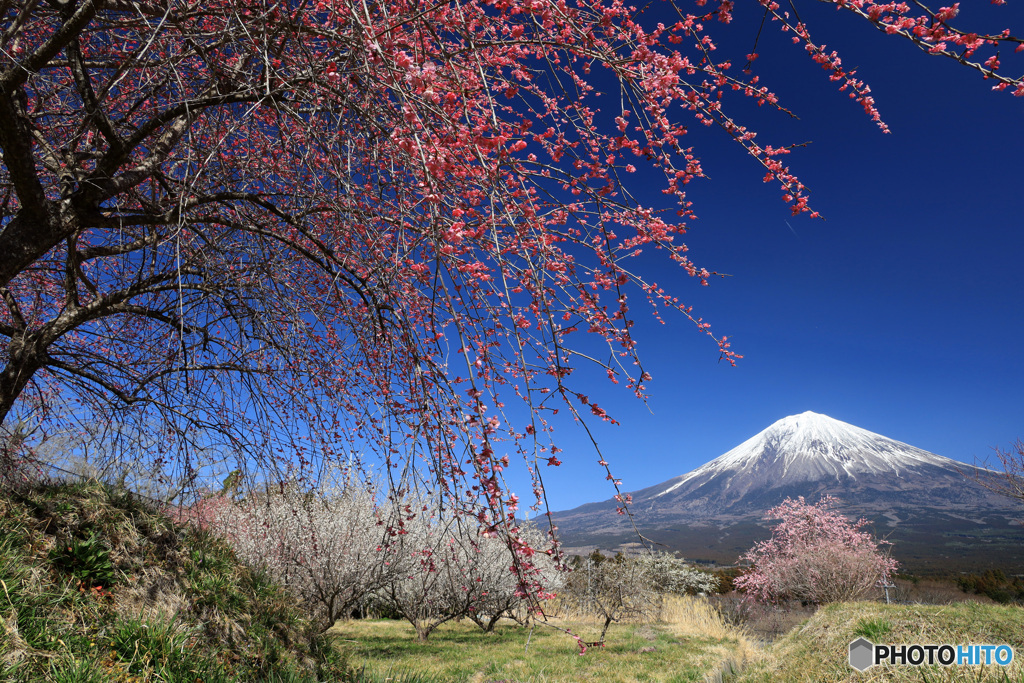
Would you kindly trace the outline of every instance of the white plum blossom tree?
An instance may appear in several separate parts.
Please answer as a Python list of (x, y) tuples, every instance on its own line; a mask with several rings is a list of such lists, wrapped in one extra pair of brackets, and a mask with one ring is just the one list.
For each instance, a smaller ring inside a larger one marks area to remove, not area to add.
[(339, 619), (348, 616), (366, 595), (388, 583), (401, 568), (396, 561), (396, 514), (392, 507), (379, 504), (376, 487), (364, 479), (339, 472), (326, 486), (314, 494), (297, 487), (275, 486), (258, 495), (250, 495), (238, 503), (223, 495), (205, 502), (210, 511), (203, 515), (217, 531), (229, 540), (242, 560), (251, 564), (265, 566), (272, 576), (291, 589), (304, 604), (317, 623), (327, 630)]

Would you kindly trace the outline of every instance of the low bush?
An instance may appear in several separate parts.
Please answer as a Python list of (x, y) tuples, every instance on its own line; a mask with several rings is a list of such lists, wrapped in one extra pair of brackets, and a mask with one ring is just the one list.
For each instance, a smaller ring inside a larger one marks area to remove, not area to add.
[(1024, 603), (1024, 576), (1007, 577), (1003, 571), (997, 570), (988, 570), (982, 574), (961, 576), (957, 580), (957, 585), (963, 592), (986, 596), (996, 602), (1001, 603)]

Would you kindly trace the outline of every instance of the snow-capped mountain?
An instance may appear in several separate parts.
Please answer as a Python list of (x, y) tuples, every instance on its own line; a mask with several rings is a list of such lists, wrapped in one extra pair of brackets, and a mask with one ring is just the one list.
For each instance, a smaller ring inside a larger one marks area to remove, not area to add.
[(739, 476), (751, 485), (765, 484), (769, 486), (808, 481), (855, 479), (862, 474), (898, 478), (928, 465), (954, 470), (959, 466), (956, 462), (818, 413), (808, 411), (802, 414), (786, 417), (709, 463), (673, 481), (667, 488), (656, 495), (663, 496), (685, 487), (687, 482), (695, 482), (725, 474), (735, 480)]
[[(970, 545), (983, 527), (996, 526), (1022, 536), (1015, 523), (1024, 511), (1013, 501), (994, 494), (977, 482), (990, 473), (812, 411), (783, 418), (719, 457), (690, 472), (654, 486), (633, 492), (632, 516), (645, 536), (698, 538), (700, 528), (745, 525), (749, 530), (763, 523), (764, 512), (789, 497), (803, 496), (812, 503), (827, 494), (838, 499), (842, 512), (875, 520), (880, 532), (910, 537), (913, 545), (943, 544), (951, 536), (957, 545)], [(612, 499), (553, 514), (567, 545), (608, 544), (612, 538), (628, 542), (632, 528), (627, 518), (614, 512), (617, 504)], [(713, 548), (716, 543), (702, 543), (702, 547)]]
[(884, 506), (898, 501), (935, 504), (976, 507), (979, 492), (964, 485), (976, 472), (974, 468), (821, 414), (807, 412), (781, 419), (735, 448), (692, 472), (636, 493), (634, 497), (638, 510), (691, 512), (697, 523), (701, 514), (744, 516), (760, 514), (787, 496), (803, 495), (811, 500), (828, 493), (860, 508), (875, 502)]

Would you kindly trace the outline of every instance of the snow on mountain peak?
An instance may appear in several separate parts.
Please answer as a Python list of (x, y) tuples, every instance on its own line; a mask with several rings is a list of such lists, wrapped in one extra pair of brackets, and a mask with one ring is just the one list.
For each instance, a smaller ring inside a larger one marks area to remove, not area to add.
[(882, 475), (900, 477), (906, 470), (928, 465), (946, 468), (957, 467), (954, 461), (818, 413), (809, 411), (780, 419), (761, 432), (714, 460), (682, 477), (658, 495), (664, 495), (695, 479), (704, 479), (724, 474), (758, 479), (770, 485), (796, 482), (856, 478), (859, 474)]

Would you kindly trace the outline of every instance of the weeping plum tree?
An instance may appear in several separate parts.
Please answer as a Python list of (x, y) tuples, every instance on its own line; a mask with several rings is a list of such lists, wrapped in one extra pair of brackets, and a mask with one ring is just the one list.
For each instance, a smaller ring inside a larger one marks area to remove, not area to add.
[[(811, 212), (805, 188), (782, 161), (788, 148), (763, 144), (728, 108), (743, 99), (783, 109), (767, 84), (732, 66), (755, 58), (714, 51), (734, 12), (751, 13), (784, 30), (884, 129), (868, 88), (791, 13), (774, 1), (684, 0), (638, 10), (617, 0), (3, 0), (0, 8), (0, 425), (30, 421), (39, 434), (74, 430), (77, 423), (151, 425), (152, 445), (144, 455), (170, 477), (202, 474), (209, 458), (234, 454), (243, 474), (299, 471), (312, 482), (324, 462), (354, 452), (429, 473), (448, 503), (492, 529), (508, 525), (518, 503), (502, 482), (509, 455), (527, 458), (541, 503), (540, 465), (559, 463), (545, 412), (560, 406), (580, 418), (612, 419), (573, 384), (573, 370), (589, 361), (640, 396), (648, 380), (631, 335), (631, 296), (659, 311), (675, 309), (709, 335), (707, 324), (632, 265), (637, 254), (652, 247), (702, 284), (712, 275), (690, 261), (681, 238), (692, 215), (685, 185), (704, 174), (688, 135), (689, 122), (720, 127), (761, 166), (795, 213)], [(1023, 79), (1004, 75), (1000, 62), (1023, 44), (1008, 30), (963, 30), (958, 4), (941, 8), (868, 0), (821, 0), (933, 55), (946, 57), (1020, 96)], [(641, 168), (645, 187), (658, 177), (676, 215), (631, 195), (629, 177)], [(594, 359), (595, 338), (611, 349), (606, 364)], [(726, 337), (714, 338), (724, 357), (734, 358)]]

